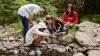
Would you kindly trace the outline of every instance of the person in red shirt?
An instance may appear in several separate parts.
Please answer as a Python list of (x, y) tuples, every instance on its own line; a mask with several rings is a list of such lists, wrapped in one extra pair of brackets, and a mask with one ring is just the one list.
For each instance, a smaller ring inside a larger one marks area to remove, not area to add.
[(66, 11), (63, 15), (62, 21), (64, 24), (64, 26), (75, 26), (77, 30), (78, 28), (79, 30), (79, 25), (77, 24), (78, 20), (77, 12), (73, 11), (73, 5), (72, 4), (68, 4), (66, 10)]

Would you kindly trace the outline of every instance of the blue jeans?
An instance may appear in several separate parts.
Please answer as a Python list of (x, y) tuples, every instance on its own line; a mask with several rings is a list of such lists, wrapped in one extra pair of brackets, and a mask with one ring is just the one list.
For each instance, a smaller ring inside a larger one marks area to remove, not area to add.
[(19, 17), (22, 22), (22, 23), (24, 27), (23, 35), (25, 36), (28, 30), (29, 23), (29, 19), (27, 19), (27, 18), (22, 16), (18, 14)]

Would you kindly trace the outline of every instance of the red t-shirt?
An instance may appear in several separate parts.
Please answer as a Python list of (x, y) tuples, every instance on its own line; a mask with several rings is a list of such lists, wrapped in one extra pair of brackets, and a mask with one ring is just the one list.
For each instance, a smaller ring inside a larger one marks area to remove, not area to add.
[(56, 28), (57, 24), (56, 26), (56, 20), (54, 18), (54, 20), (51, 24), (55, 26)]
[(70, 13), (66, 18), (66, 11), (63, 15), (62, 21), (65, 25), (66, 23), (66, 22), (70, 21), (68, 22), (75, 24), (78, 22), (78, 17), (76, 12), (74, 10), (73, 12), (73, 17), (71, 17)]

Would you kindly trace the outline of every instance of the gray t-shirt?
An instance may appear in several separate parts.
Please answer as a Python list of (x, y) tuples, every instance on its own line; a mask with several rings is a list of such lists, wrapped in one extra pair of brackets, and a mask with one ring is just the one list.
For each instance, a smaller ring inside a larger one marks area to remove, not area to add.
[(40, 7), (37, 5), (33, 4), (30, 4), (23, 6), (18, 10), (18, 14), (22, 16), (27, 18), (28, 20), (29, 18), (29, 17), (32, 12), (36, 14), (35, 15), (40, 11)]

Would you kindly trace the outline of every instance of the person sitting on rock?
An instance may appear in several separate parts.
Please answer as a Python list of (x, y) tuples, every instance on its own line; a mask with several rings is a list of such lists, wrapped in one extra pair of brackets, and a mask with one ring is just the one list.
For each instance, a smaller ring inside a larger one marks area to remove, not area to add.
[(68, 30), (66, 29), (68, 28), (64, 27), (64, 23), (63, 23), (59, 20), (55, 18), (52, 14), (48, 14), (46, 17), (46, 22), (47, 28), (52, 35), (54, 31), (58, 32), (62, 32)]
[(43, 36), (49, 36), (54, 38), (55, 40), (56, 38), (56, 36), (50, 34), (44, 33), (44, 31), (46, 28), (45, 24), (44, 23), (40, 23), (36, 25), (29, 29), (29, 31), (27, 33), (25, 39), (26, 37), (26, 44), (29, 46), (38, 46), (43, 38)]
[(66, 10), (66, 11), (63, 15), (62, 21), (64, 24), (64, 26), (70, 27), (68, 26), (72, 27), (70, 26), (76, 26), (74, 27), (78, 30), (79, 29), (79, 25), (77, 24), (78, 20), (77, 12), (73, 11), (73, 5), (72, 4), (68, 4)]

